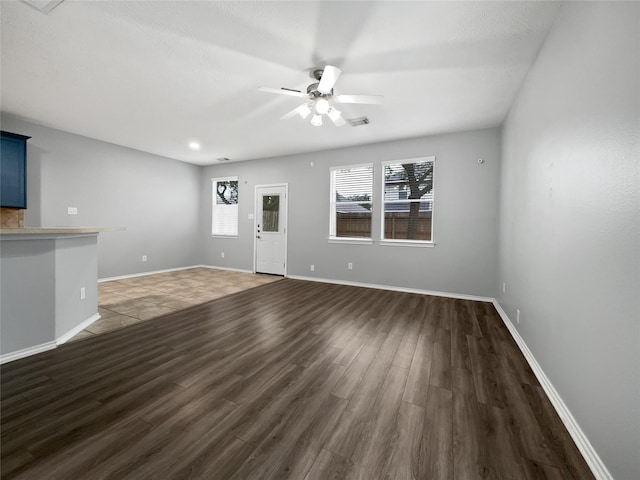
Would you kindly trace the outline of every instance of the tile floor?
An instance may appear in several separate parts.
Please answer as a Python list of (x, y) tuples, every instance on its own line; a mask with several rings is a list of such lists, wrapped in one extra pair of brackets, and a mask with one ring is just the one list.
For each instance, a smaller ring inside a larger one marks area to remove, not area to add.
[(189, 269), (98, 283), (99, 309), (100, 319), (72, 338), (71, 342), (114, 330), (213, 300), (220, 297), (257, 286), (276, 281), (283, 277), (257, 274), (199, 267)]

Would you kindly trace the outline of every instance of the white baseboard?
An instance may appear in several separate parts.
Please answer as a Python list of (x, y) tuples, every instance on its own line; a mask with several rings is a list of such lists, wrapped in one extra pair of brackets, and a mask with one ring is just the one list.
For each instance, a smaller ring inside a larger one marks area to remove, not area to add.
[(190, 266), (180, 267), (175, 268), (158, 270), (124, 275), (119, 276), (107, 277), (102, 278), (98, 279), (98, 283), (116, 280), (120, 280), (124, 279), (133, 278), (151, 275), (170, 272), (190, 269), (195, 268), (202, 267), (205, 265), (194, 265)]
[(63, 344), (83, 330), (101, 318), (101, 314), (96, 313), (78, 325), (56, 339), (56, 343), (58, 346)]
[(198, 265), (197, 267), (207, 268), (214, 269), (222, 270), (239, 272), (244, 273), (255, 273), (251, 270), (241, 269), (226, 267), (211, 265), (206, 265), (202, 264), (204, 265)]
[(246, 273), (254, 273), (250, 270), (246, 270), (219, 266), (199, 264), (200, 265), (193, 265), (189, 266), (158, 270), (118, 276), (106, 277), (98, 279), (98, 283), (106, 282), (109, 281), (126, 279), (139, 277), (157, 274), (177, 271), (186, 270), (196, 268), (206, 268), (224, 270), (241, 272)]
[(293, 275), (287, 275), (287, 278), (299, 280), (310, 281), (343, 285), (371, 288), (394, 291), (435, 296), (458, 299), (471, 300), (485, 302), (492, 302), (494, 298), (462, 294), (453, 293), (416, 289), (401, 287), (348, 281)]
[(538, 363), (534, 356), (498, 301), (494, 299), (493, 304), (524, 356), (561, 419), (579, 450), (590, 468), (593, 474), (597, 480), (613, 480), (613, 478), (575, 419), (557, 391)]
[(55, 340), (6, 354), (0, 355), (0, 364), (6, 363), (23, 358), (54, 349), (63, 344), (83, 330), (101, 318), (100, 314), (96, 313), (78, 325), (62, 335)]
[(55, 349), (57, 346), (56, 341), (51, 341), (42, 344), (30, 347), (16, 351), (5, 354), (0, 355), (0, 364), (2, 364), (17, 360), (23, 358), (50, 350)]

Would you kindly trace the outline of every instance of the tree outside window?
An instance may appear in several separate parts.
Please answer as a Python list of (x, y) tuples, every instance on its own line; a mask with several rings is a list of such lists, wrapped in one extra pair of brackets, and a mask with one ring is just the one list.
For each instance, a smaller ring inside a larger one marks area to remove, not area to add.
[(238, 190), (238, 177), (226, 177), (224, 178), (212, 178), (213, 195), (212, 202), (212, 235), (219, 236), (238, 236), (238, 203), (239, 199)]
[(428, 242), (432, 241), (433, 182), (434, 164), (434, 157), (402, 161), (384, 162), (383, 218), (382, 239), (423, 241)]

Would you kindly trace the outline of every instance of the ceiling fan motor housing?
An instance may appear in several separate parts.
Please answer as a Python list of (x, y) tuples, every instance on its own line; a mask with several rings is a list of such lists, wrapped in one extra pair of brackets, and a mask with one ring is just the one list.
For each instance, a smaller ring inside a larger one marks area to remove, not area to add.
[(307, 95), (308, 93), (310, 99), (326, 98), (327, 99), (333, 96), (333, 88), (330, 93), (326, 94), (324, 94), (318, 91), (318, 89), (319, 83), (312, 83), (314, 84), (310, 84), (307, 88)]

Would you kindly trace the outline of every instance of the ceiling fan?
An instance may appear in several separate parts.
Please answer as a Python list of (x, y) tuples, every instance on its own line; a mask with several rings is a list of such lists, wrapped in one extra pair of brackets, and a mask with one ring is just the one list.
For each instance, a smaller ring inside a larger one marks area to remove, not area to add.
[(281, 117), (281, 119), (289, 119), (299, 115), (303, 120), (313, 113), (311, 124), (315, 126), (322, 126), (323, 115), (327, 115), (336, 126), (341, 126), (346, 123), (340, 112), (332, 103), (347, 104), (380, 104), (383, 100), (383, 95), (334, 95), (333, 88), (342, 71), (335, 66), (327, 65), (322, 69), (313, 70), (313, 78), (317, 81), (307, 86), (306, 93), (296, 89), (282, 87), (282, 88), (259, 87), (260, 91), (271, 93), (294, 96), (302, 98), (307, 97), (309, 101), (295, 108)]

